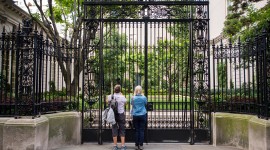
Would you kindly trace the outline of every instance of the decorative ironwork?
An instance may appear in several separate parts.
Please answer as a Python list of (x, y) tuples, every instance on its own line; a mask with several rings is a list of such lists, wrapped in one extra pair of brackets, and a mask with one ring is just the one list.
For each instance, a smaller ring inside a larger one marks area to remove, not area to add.
[[(160, 131), (166, 131), (162, 140), (171, 139), (168, 136), (172, 130), (175, 133), (184, 133), (183, 139), (176, 136), (175, 140), (193, 143), (201, 140), (196, 135), (205, 133), (202, 137), (209, 137), (210, 123), (209, 113), (211, 112), (204, 106), (209, 104), (209, 60), (210, 56), (209, 47), (209, 30), (208, 5), (208, 1), (195, 1), (191, 2), (183, 1), (155, 1), (128, 1), (84, 1), (85, 11), (85, 22), (86, 32), (91, 33), (92, 37), (90, 40), (85, 37), (89, 48), (87, 48), (84, 61), (84, 89), (85, 103), (89, 99), (93, 98), (98, 100), (93, 107), (89, 110), (87, 106), (83, 107), (84, 116), (83, 123), (85, 135), (91, 135), (93, 132), (98, 133), (98, 142), (106, 141), (106, 137), (102, 136), (110, 130), (111, 125), (106, 123), (102, 124), (101, 117), (101, 112), (107, 104), (106, 103), (107, 96), (112, 93), (113, 84), (120, 83), (122, 86), (122, 93), (129, 99), (134, 87), (139, 84), (142, 85), (149, 102), (152, 102), (154, 110), (148, 113), (148, 118), (146, 134), (147, 140), (161, 140), (160, 137), (149, 137), (147, 133), (156, 134)], [(126, 120), (130, 121), (129, 110), (131, 105), (126, 105)], [(95, 119), (89, 123), (89, 114), (95, 111)], [(97, 141), (88, 136), (82, 137), (87, 141)], [(93, 89), (93, 94), (88, 94), (91, 86)], [(125, 127), (130, 128), (129, 122), (127, 122)], [(201, 101), (205, 105), (198, 105)], [(89, 51), (94, 52), (89, 56)], [(131, 130), (127, 130), (128, 135)]]
[[(184, 2), (183, 4), (189, 5), (195, 3), (193, 2), (198, 2), (198, 0), (189, 0), (190, 1), (184, 0), (177, 0), (177, 1), (175, 0), (98, 0), (100, 1), (96, 0), (85, 0), (85, 2), (93, 2), (91, 3), (97, 5), (99, 4), (104, 5), (110, 5), (108, 4), (114, 5), (112, 4), (116, 3), (120, 5), (123, 4), (120, 2), (124, 2), (125, 4), (129, 4), (125, 2), (136, 2), (135, 4), (141, 2), (150, 2), (162, 4), (177, 4), (178, 1), (181, 5), (183, 1)], [(199, 0), (201, 2), (208, 2), (208, 0)], [(135, 5), (133, 4), (135, 3), (130, 3), (130, 5)], [(167, 2), (174, 2), (172, 3), (165, 3)], [(92, 4), (90, 3), (85, 4), (87, 5)], [(191, 3), (192, 2), (194, 3)]]
[(22, 32), (20, 34), (18, 39), (20, 43), (17, 45), (18, 49), (17, 53), (18, 63), (18, 75), (17, 73), (18, 92), (17, 107), (16, 111), (17, 115), (30, 115), (34, 114), (35, 115), (34, 111), (35, 107), (34, 108), (35, 101), (33, 96), (35, 91), (34, 90), (34, 76), (35, 72), (34, 68), (35, 58), (34, 46), (37, 46), (33, 42), (34, 35), (32, 33), (33, 28), (32, 21), (30, 20), (24, 20), (23, 22), (24, 24), (22, 28)]
[[(69, 76), (65, 75), (68, 69), (75, 70), (72, 65), (78, 64), (79, 57), (78, 54), (78, 50), (81, 46), (72, 46), (63, 44), (59, 46), (54, 45), (48, 38), (44, 40), (42, 31), (38, 32), (37, 27), (33, 28), (31, 20), (24, 20), (24, 26), (18, 30), (16, 35), (15, 30), (10, 33), (3, 32), (0, 38), (1, 48), (0, 59), (1, 73), (1, 87), (0, 91), (1, 95), (0, 100), (0, 116), (15, 116), (18, 118), (22, 116), (29, 116), (36, 117), (40, 114), (51, 112), (67, 110), (73, 110), (78, 108), (78, 92), (79, 86), (72, 86), (72, 78), (68, 78), (72, 74), (69, 71)], [(63, 70), (60, 66), (61, 63), (68, 68), (67, 70)], [(56, 49), (60, 50), (56, 54)], [(74, 76), (78, 77), (75, 72)]]
[[(105, 2), (104, 5), (102, 13), (105, 14), (102, 18), (95, 18), (100, 15), (98, 11), (102, 5), (103, 1), (97, 2), (85, 1), (85, 5), (90, 5), (86, 9), (87, 16), (85, 16), (86, 21), (87, 20), (91, 20), (92, 21), (98, 19), (115, 21), (117, 20), (121, 20), (130, 21), (138, 19), (154, 19), (152, 20), (161, 19), (179, 19), (182, 21), (188, 21), (193, 18), (192, 17), (193, 9), (188, 3), (183, 3), (180, 1), (178, 1), (171, 3), (167, 1), (168, 3), (160, 1), (144, 1), (137, 3), (134, 4), (130, 3), (125, 3), (125, 1), (121, 1), (120, 3), (117, 1)], [(206, 19), (208, 17), (202, 17), (208, 15), (206, 10), (203, 10), (205, 5), (207, 5), (206, 0), (205, 2), (201, 1), (196, 3), (202, 3), (201, 8), (197, 8), (196, 13), (200, 14), (201, 19)], [(200, 11), (204, 11), (204, 15), (202, 12)], [(88, 24), (87, 21), (86, 24)]]
[(269, 48), (267, 45), (269, 37), (269, 33), (264, 32), (256, 36), (249, 39), (243, 42), (239, 38), (236, 42), (236, 44), (233, 44), (230, 39), (227, 44), (224, 46), (223, 42), (218, 46), (213, 45), (213, 67), (214, 71), (213, 82), (213, 90), (210, 95), (213, 97), (213, 102), (211, 106), (214, 111), (222, 111), (240, 113), (255, 114), (262, 118), (268, 118), (269, 114), (268, 103), (269, 85), (267, 81), (268, 79), (269, 64), (268, 55)]
[[(211, 112), (209, 110), (207, 114), (206, 114), (202, 110), (203, 105), (204, 105), (210, 101), (209, 92), (210, 88), (209, 79), (210, 68), (209, 67), (209, 57), (210, 59), (209, 50), (209, 28), (208, 30), (209, 25), (207, 19), (209, 19), (208, 13), (207, 10), (207, 6), (199, 5), (197, 5), (194, 14), (196, 19), (192, 23), (193, 30), (192, 31), (193, 40), (192, 45), (191, 62), (192, 60), (191, 66), (193, 71), (191, 71), (191, 78), (192, 76), (191, 83), (191, 90), (193, 94), (191, 96), (192, 99), (195, 99), (195, 101), (198, 105), (198, 109), (194, 112), (198, 114), (197, 121), (198, 119), (199, 128), (208, 128), (207, 124), (210, 122), (207, 118), (210, 117), (207, 115)], [(192, 128), (191, 133), (190, 143), (193, 144), (195, 140), (195, 134), (193, 137), (194, 131), (194, 125), (190, 127)], [(195, 121), (196, 118), (191, 118)], [(196, 105), (193, 106), (196, 107)]]

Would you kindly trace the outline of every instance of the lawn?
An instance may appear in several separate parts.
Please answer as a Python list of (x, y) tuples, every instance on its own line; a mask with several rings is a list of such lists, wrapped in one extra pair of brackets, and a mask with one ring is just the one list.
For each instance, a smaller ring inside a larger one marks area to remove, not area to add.
[[(153, 102), (153, 106), (154, 110), (189, 110), (190, 108), (190, 98), (185, 96), (179, 95), (173, 95), (171, 101), (167, 100), (169, 99), (169, 96), (167, 95), (148, 95), (147, 98), (148, 98), (148, 102)], [(130, 101), (130, 100), (133, 95), (125, 95), (125, 96), (128, 100), (128, 106)]]

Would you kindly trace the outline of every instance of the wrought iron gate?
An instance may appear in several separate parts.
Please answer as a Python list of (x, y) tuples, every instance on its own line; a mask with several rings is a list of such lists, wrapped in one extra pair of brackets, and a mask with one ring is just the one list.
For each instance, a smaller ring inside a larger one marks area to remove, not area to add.
[[(153, 105), (154, 110), (148, 112), (148, 118), (147, 127), (145, 132), (146, 142), (188, 142), (193, 145), (196, 142), (210, 141), (211, 129), (209, 86), (209, 60), (210, 56), (209, 47), (209, 9), (207, 0), (193, 1), (181, 0), (177, 1), (133, 0), (98, 0), (89, 0), (84, 2), (85, 30), (89, 35), (84, 37), (86, 48), (85, 50), (84, 59), (83, 102), (82, 104), (83, 108), (83, 127), (82, 138), (84, 142), (91, 141), (98, 141), (99, 145), (104, 141), (112, 141), (110, 125), (102, 123), (102, 111), (106, 106), (106, 99), (108, 95), (112, 93), (113, 84), (121, 84), (122, 88), (122, 92), (129, 101), (133, 94), (133, 90), (136, 85), (142, 85), (145, 95)], [(126, 141), (133, 141), (133, 131), (129, 126), (128, 121), (131, 120), (129, 116), (130, 103), (126, 107), (127, 128)]]

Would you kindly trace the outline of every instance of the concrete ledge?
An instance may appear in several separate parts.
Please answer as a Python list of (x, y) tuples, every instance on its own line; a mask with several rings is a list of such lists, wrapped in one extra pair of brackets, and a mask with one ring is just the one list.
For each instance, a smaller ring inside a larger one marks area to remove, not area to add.
[(213, 130), (213, 145), (216, 146), (221, 145), (228, 146), (232, 146), (243, 149), (250, 150), (269, 150), (270, 148), (270, 121), (262, 119), (260, 119), (256, 116), (252, 115), (241, 114), (223, 113), (213, 113), (212, 116), (213, 116), (212, 120), (213, 126), (212, 124)]
[(62, 113), (49, 114), (44, 116), (48, 118), (49, 122), (49, 136), (48, 149), (53, 149), (61, 147), (68, 145), (76, 145), (81, 144), (81, 114), (78, 112), (60, 112)]
[(77, 145), (81, 144), (81, 113), (77, 112), (62, 112), (58, 113), (51, 114), (43, 115), (39, 118), (31, 119), (33, 118), (25, 119), (4, 118), (0, 118), (0, 150), (47, 150), (54, 149), (60, 147), (64, 147), (68, 145)]
[(4, 124), (9, 120), (13, 118), (0, 118), (0, 150), (3, 150), (3, 132)]
[(215, 139), (213, 135), (213, 144), (216, 145), (224, 145), (233, 146), (244, 149), (248, 149), (249, 143), (248, 144), (249, 128), (249, 120), (254, 116), (248, 115), (237, 114), (225, 113), (214, 113), (213, 116), (213, 127), (213, 131), (215, 134)]
[(29, 119), (10, 119), (6, 121), (3, 127), (3, 150), (20, 150), (18, 149), (25, 150), (40, 150), (47, 149), (48, 141), (48, 119), (45, 117), (39, 117), (41, 118)]
[(270, 121), (268, 120), (260, 119), (256, 117), (254, 117), (250, 120), (249, 125), (249, 150), (269, 150), (270, 148)]

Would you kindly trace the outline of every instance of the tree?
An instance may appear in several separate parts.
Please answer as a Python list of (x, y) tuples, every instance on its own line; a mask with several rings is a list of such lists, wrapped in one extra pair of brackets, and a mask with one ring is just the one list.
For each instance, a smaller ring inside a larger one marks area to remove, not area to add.
[[(180, 44), (179, 42), (176, 37), (176, 39), (170, 41), (164, 40), (166, 41), (159, 41), (158, 46), (156, 53), (160, 54), (159, 55), (158, 60), (159, 66), (159, 70), (161, 70), (158, 74), (159, 81), (165, 78), (165, 79), (167, 91), (169, 92), (169, 101), (173, 100), (172, 99), (171, 95), (173, 94), (173, 89), (178, 91), (180, 87), (182, 87), (184, 83), (184, 81), (189, 82), (187, 81), (186, 80), (187, 76), (188, 62), (188, 54), (187, 39), (183, 40)], [(172, 85), (177, 84), (181, 86), (179, 87), (172, 87), (174, 86)]]
[[(85, 52), (86, 49), (89, 49), (90, 45), (89, 44), (91, 40), (95, 39), (95, 44), (98, 45), (91, 48), (94, 48), (90, 51), (95, 51), (99, 44), (99, 38), (94, 36), (97, 32), (99, 26), (99, 22), (93, 21), (86, 22), (86, 30), (83, 30), (84, 16), (85, 18), (83, 9), (82, 0), (54, 0), (55, 4), (50, 0), (44, 1), (40, 0), (39, 3), (35, 0), (33, 1), (39, 12), (35, 13), (31, 12), (25, 0), (24, 1), (25, 5), (28, 9), (29, 13), (36, 22), (41, 26), (46, 29), (45, 31), (47, 35), (55, 44), (56, 49), (55, 50), (57, 54), (63, 56), (63, 51), (59, 48), (62, 43), (66, 44), (67, 43), (77, 48), (79, 51), (74, 51), (74, 55), (79, 57), (88, 56), (89, 51)], [(82, 65), (84, 64), (83, 59), (77, 59), (73, 62), (65, 61), (65, 62), (60, 59), (56, 59), (63, 75), (63, 77), (67, 87), (67, 91), (70, 91), (72, 95), (76, 94), (76, 88), (73, 87), (78, 87), (79, 81), (78, 77), (82, 71), (84, 66)], [(103, 15), (112, 18), (120, 18), (131, 17), (136, 18), (136, 14), (130, 12), (137, 12), (135, 11), (141, 7), (129, 6), (131, 7), (124, 6), (115, 5), (106, 7), (102, 11)], [(99, 7), (94, 6), (84, 11), (92, 18), (98, 18), (100, 14), (99, 11)], [(64, 37), (61, 35), (56, 25), (60, 23), (64, 28)], [(48, 4), (48, 9), (43, 11), (43, 6), (44, 2)], [(68, 31), (71, 31), (69, 36)], [(71, 68), (74, 68), (72, 72)]]
[(218, 86), (222, 88), (223, 89), (225, 89), (227, 86), (227, 67), (226, 63), (221, 62), (219, 63), (218, 64), (217, 69), (218, 73), (217, 71), (218, 75)]
[(125, 73), (127, 68), (123, 65), (125, 60), (124, 60), (123, 56), (124, 50), (128, 47), (127, 42), (127, 36), (124, 34), (119, 34), (119, 32), (114, 26), (109, 28), (112, 29), (106, 33), (105, 32), (104, 39), (103, 57), (104, 61), (103, 60), (104, 68), (104, 80), (105, 92), (110, 93), (111, 86), (113, 81), (117, 79), (122, 79), (124, 74)]
[[(81, 1), (79, 0), (54, 0), (55, 4), (54, 5), (52, 0), (45, 1), (41, 1), (37, 2), (37, 0), (33, 0), (34, 3), (38, 10), (38, 12), (31, 12), (28, 5), (27, 6), (26, 0), (24, 0), (25, 5), (27, 8), (29, 13), (32, 17), (33, 20), (45, 29), (44, 31), (50, 40), (54, 42), (55, 47), (54, 51), (59, 55), (57, 56), (62, 56), (66, 55), (68, 58), (70, 54), (64, 54), (64, 49), (59, 45), (66, 44), (71, 45), (74, 47), (79, 49), (79, 51), (74, 51), (74, 55), (78, 57), (83, 56), (82, 51), (84, 47), (79, 45), (83, 45), (83, 41), (81, 38), (83, 34), (89, 38), (90, 32), (88, 31), (84, 33), (82, 29), (83, 25), (83, 17)], [(73, 88), (78, 86), (79, 82), (78, 77), (83, 68), (83, 59), (77, 59), (73, 62), (69, 61), (64, 61), (57, 57), (57, 62), (59, 66), (63, 76), (63, 78), (66, 84), (67, 91), (71, 92), (72, 95), (76, 94), (76, 88)], [(61, 35), (59, 30), (56, 24), (61, 24), (64, 28), (64, 35)], [(48, 5), (48, 10), (43, 10), (44, 3)], [(70, 34), (69, 36), (67, 30), (71, 30)], [(71, 78), (72, 76), (71, 74), (73, 74), (73, 79)], [(73, 68), (73, 72), (72, 71), (71, 67)]]
[[(174, 91), (179, 91), (181, 87), (188, 87), (187, 84), (190, 76), (189, 75), (188, 57), (189, 45), (189, 23), (171, 23), (167, 26), (166, 30), (172, 38), (168, 40), (162, 40), (158, 41), (157, 49), (154, 50), (152, 55), (154, 59), (149, 59), (149, 63), (155, 66), (153, 70), (149, 69), (149, 76), (151, 76), (153, 81), (157, 81), (158, 84), (161, 80), (162, 88), (166, 89), (168, 93), (170, 102), (172, 99), (172, 95)], [(186, 8), (173, 7), (174, 11), (187, 11)], [(155, 70), (160, 70), (156, 73)]]
[(259, 2), (263, 0), (231, 0), (232, 4), (228, 9), (230, 13), (227, 15), (226, 20), (224, 23), (224, 26), (223, 31), (226, 36), (232, 37), (236, 40), (236, 36), (242, 35), (243, 37), (242, 39), (244, 40), (255, 35), (258, 31), (262, 31), (264, 29), (269, 29), (269, 25), (270, 7), (270, 3), (269, 3), (262, 8), (258, 10), (259, 9), (255, 9), (253, 3)]

